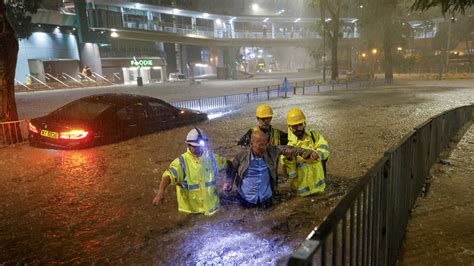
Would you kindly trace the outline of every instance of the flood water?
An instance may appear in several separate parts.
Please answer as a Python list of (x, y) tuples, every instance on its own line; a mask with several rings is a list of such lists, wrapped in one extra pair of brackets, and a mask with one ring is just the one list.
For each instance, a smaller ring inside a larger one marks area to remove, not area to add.
[[(274, 109), (273, 125), (286, 130), (284, 117), (290, 108), (297, 106), (306, 112), (308, 127), (319, 131), (329, 142), (331, 153), (328, 168), (328, 188), (323, 195), (301, 198), (293, 195), (286, 184), (279, 185), (274, 207), (266, 211), (240, 208), (235, 199), (235, 193), (222, 193), (222, 211), (213, 217), (178, 213), (174, 187), (167, 188), (167, 199), (163, 205), (155, 207), (151, 204), (160, 177), (171, 161), (185, 150), (184, 139), (191, 126), (158, 133), (107, 146), (75, 151), (63, 151), (35, 148), (24, 145), (0, 149), (0, 188), (2, 200), (0, 204), (0, 263), (75, 263), (208, 264), (280, 264), (304, 238), (331, 210), (362, 174), (376, 162), (390, 146), (395, 144), (414, 127), (432, 116), (455, 107), (474, 102), (474, 87), (471, 81), (444, 83), (416, 83), (399, 86), (341, 91), (319, 94), (308, 92), (306, 96), (293, 96), (268, 102)], [(211, 149), (229, 158), (239, 150), (235, 143), (246, 130), (255, 125), (254, 111), (258, 103), (243, 106), (239, 111), (198, 125), (209, 136)]]

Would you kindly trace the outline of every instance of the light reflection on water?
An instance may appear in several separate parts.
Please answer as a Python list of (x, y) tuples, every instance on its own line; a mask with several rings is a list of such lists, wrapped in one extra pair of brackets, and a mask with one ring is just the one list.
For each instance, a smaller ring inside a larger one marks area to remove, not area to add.
[(279, 259), (291, 253), (291, 248), (283, 244), (277, 237), (273, 239), (267, 239), (251, 232), (246, 232), (231, 225), (225, 225), (221, 223), (219, 224), (205, 225), (200, 227), (198, 231), (186, 236), (187, 240), (182, 249), (181, 256), (174, 259), (174, 262), (179, 263), (203, 265), (205, 264), (216, 265), (240, 264), (265, 265), (275, 265)]
[[(55, 160), (54, 167), (50, 174), (50, 191), (47, 195), (49, 204), (42, 211), (51, 222), (51, 227), (45, 234), (55, 248), (62, 248), (68, 241), (76, 242), (74, 253), (85, 254), (90, 258), (97, 259), (103, 251), (104, 244), (115, 232), (109, 232), (108, 228), (113, 221), (119, 217), (123, 216), (124, 211), (122, 206), (111, 207), (109, 203), (103, 200), (104, 194), (109, 193), (107, 186), (108, 179), (106, 175), (106, 164), (104, 158), (98, 155), (95, 149), (74, 151), (60, 151)], [(71, 262), (78, 258), (68, 257), (63, 259)]]

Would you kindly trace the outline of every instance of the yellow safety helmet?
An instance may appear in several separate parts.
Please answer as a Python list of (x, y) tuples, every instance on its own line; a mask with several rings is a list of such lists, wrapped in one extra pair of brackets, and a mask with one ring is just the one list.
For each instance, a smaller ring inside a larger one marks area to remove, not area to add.
[(305, 116), (303, 112), (299, 109), (297, 108), (293, 108), (288, 112), (287, 117), (287, 124), (291, 126), (301, 124), (305, 122)]
[(258, 106), (256, 110), (256, 117), (261, 118), (268, 118), (273, 116), (273, 111), (271, 107), (266, 104), (261, 104), (263, 105)]

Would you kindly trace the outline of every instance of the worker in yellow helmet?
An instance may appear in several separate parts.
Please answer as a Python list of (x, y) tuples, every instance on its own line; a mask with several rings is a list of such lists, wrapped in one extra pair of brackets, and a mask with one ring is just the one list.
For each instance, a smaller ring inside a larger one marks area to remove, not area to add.
[(311, 150), (316, 151), (310, 158), (304, 158), (300, 156), (292, 157), (287, 157), (285, 160), (285, 164), (289, 180), (292, 188), (301, 196), (305, 196), (320, 192), (324, 192), (325, 186), (325, 167), (329, 154), (329, 150), (328, 143), (323, 136), (315, 131), (306, 130), (306, 119), (304, 114), (299, 108), (293, 108), (287, 113), (288, 135), (288, 145)]
[(158, 192), (153, 200), (154, 205), (161, 204), (165, 198), (164, 193), (169, 184), (176, 185), (176, 191), (179, 211), (189, 213), (202, 213), (206, 215), (212, 215), (219, 211), (220, 202), (217, 194), (216, 181), (219, 172), (227, 169), (227, 163), (223, 157), (213, 153), (207, 149), (207, 145), (208, 139), (202, 130), (198, 128), (194, 128), (187, 134), (186, 141), (188, 147), (187, 151), (174, 160), (163, 174)]
[(275, 145), (287, 145), (288, 141), (288, 134), (278, 129), (271, 126), (271, 123), (273, 115), (273, 111), (271, 107), (266, 104), (262, 104), (256, 108), (256, 115), (258, 126), (252, 128), (247, 131), (238, 142), (237, 145), (244, 147), (249, 146), (250, 142), (250, 138), (253, 132), (259, 130), (263, 131), (267, 137), (268, 144)]

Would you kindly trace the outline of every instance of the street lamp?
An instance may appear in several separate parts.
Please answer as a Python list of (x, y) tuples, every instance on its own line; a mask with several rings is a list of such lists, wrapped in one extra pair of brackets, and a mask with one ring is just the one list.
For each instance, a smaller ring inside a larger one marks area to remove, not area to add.
[(399, 51), (402, 51), (402, 47), (397, 47), (398, 52)]
[(373, 57), (372, 62), (373, 60), (372, 65), (372, 79), (376, 78), (375, 77), (376, 60), (376, 55), (378, 52), (379, 51), (375, 48), (373, 49), (372, 50)]

